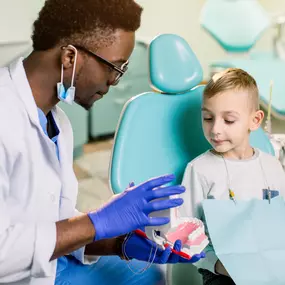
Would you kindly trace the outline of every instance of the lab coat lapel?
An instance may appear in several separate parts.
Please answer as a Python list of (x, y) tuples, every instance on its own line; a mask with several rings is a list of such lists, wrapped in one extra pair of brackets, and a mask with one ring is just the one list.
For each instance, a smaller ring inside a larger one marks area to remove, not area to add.
[[(60, 209), (60, 220), (68, 218), (74, 215), (74, 211), (76, 204), (78, 189), (78, 183), (75, 175), (73, 169), (73, 164), (72, 149), (69, 149), (67, 139), (73, 140), (73, 137), (68, 137), (68, 135), (63, 133), (66, 131), (63, 128), (59, 127), (64, 125), (60, 121), (60, 115), (58, 111), (58, 107), (55, 107), (52, 111), (55, 121), (58, 127), (60, 132), (58, 138), (58, 142), (60, 162), (60, 172), (62, 184), (61, 198)], [(69, 154), (68, 152), (72, 152)]]
[(23, 58), (21, 58), (9, 65), (9, 70), (11, 78), (17, 94), (23, 103), (28, 114), (29, 118), (31, 122), (38, 130), (41, 136), (41, 140), (46, 146), (47, 153), (52, 165), (55, 169), (58, 174), (59, 172), (59, 163), (55, 154), (55, 146), (45, 134), (42, 129), (39, 120), (37, 107), (33, 96), (32, 91), (27, 78), (23, 65)]

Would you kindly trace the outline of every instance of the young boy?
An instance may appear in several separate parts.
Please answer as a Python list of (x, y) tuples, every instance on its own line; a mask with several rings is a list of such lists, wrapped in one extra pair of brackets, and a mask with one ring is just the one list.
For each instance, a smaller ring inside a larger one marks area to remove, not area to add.
[[(215, 75), (206, 86), (203, 94), (202, 115), (204, 135), (213, 148), (190, 162), (185, 171), (182, 184), (186, 187), (186, 192), (181, 195), (185, 204), (179, 210), (181, 216), (196, 217), (202, 219), (201, 202), (205, 199), (230, 199), (229, 189), (234, 190), (236, 200), (249, 200), (254, 198), (263, 199), (263, 189), (279, 190), (279, 195), (285, 196), (285, 174), (277, 158), (252, 147), (249, 140), (250, 132), (258, 129), (262, 122), (264, 114), (259, 108), (259, 99), (258, 90), (255, 80), (247, 73), (240, 69), (229, 69)], [(204, 285), (226, 284), (235, 284), (215, 254), (213, 248), (210, 244), (206, 249), (206, 258), (196, 263), (203, 278)]]

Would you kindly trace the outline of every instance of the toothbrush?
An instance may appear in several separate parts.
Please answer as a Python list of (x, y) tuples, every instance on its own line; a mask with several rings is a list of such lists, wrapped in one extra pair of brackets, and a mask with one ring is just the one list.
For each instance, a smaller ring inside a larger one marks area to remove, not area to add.
[[(172, 248), (171, 247), (171, 252), (176, 254), (186, 259), (191, 259), (191, 256), (181, 251), (177, 251)], [(134, 232), (138, 235), (144, 238), (148, 239), (147, 235), (141, 230), (135, 230)], [(165, 244), (164, 242), (164, 246), (166, 247), (170, 247), (170, 244), (166, 242)]]

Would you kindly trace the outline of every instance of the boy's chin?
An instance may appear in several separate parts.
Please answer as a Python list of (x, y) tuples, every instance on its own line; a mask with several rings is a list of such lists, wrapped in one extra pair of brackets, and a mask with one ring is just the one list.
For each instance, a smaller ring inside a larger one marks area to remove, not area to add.
[(213, 149), (218, 153), (224, 154), (232, 150), (232, 147), (231, 147), (227, 145), (222, 145), (216, 146), (218, 145), (212, 145)]

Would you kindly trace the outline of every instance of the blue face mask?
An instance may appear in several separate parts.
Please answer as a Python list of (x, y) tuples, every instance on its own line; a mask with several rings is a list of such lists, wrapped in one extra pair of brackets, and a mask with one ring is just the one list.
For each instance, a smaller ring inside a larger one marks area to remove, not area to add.
[(75, 59), (73, 69), (72, 79), (71, 82), (71, 86), (66, 90), (63, 83), (63, 66), (62, 64), (61, 73), (61, 82), (58, 82), (57, 85), (57, 90), (58, 98), (62, 101), (71, 105), (72, 105), (73, 101), (74, 103), (75, 93), (74, 80), (76, 67), (77, 59), (77, 49), (74, 47), (70, 45), (69, 46), (73, 48), (75, 52)]

